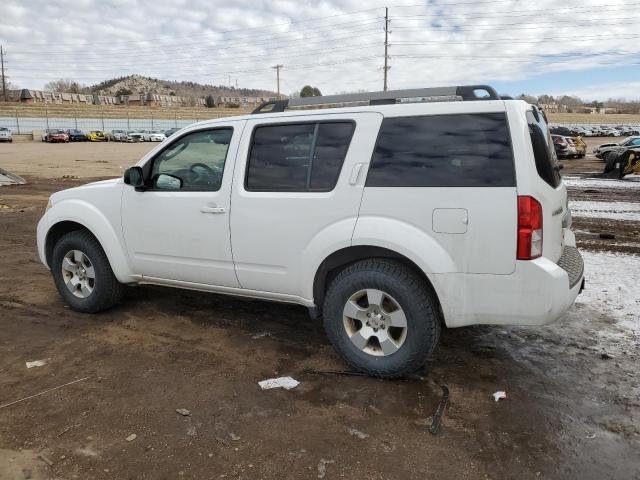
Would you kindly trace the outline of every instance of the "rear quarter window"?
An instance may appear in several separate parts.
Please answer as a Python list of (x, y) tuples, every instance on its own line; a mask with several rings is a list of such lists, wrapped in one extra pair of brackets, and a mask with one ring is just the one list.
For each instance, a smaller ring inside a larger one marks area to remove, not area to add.
[(514, 162), (507, 120), (505, 113), (481, 113), (385, 118), (382, 124), (366, 181), (367, 187), (515, 187)]

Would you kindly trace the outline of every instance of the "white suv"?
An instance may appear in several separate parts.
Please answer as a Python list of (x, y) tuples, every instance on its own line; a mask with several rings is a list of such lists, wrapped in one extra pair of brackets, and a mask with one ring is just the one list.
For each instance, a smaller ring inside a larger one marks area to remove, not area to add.
[[(121, 178), (93, 183), (54, 194), (37, 228), (39, 256), (50, 269), (60, 295), (75, 311), (98, 312), (119, 302), (126, 284), (155, 284), (307, 305), (314, 316), (322, 315), (329, 339), (343, 359), (356, 369), (377, 376), (395, 377), (420, 367), (435, 349), (442, 325), (457, 327), (474, 324), (541, 325), (558, 319), (569, 309), (583, 285), (583, 265), (571, 231), (566, 189), (563, 185), (544, 114), (525, 102), (500, 98), (491, 87), (475, 86), (383, 92), (269, 102), (250, 115), (199, 122), (181, 130), (146, 155)], [(300, 110), (293, 107), (359, 103), (365, 106)]]

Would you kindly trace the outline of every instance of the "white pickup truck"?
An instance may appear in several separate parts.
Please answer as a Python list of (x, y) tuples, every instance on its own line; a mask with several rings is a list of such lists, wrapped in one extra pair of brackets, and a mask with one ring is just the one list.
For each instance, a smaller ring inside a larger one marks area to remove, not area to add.
[[(53, 194), (37, 229), (39, 256), (51, 270), (61, 298), (75, 310), (96, 313), (118, 303), (127, 284), (154, 284), (306, 305), (316, 317), (322, 315), (329, 339), (345, 361), (358, 370), (382, 377), (398, 376), (419, 368), (435, 349), (441, 326), (456, 327), (475, 324), (541, 325), (558, 319), (569, 309), (583, 285), (583, 264), (572, 234), (567, 199), (544, 114), (523, 101), (501, 99), (491, 87), (474, 86), (380, 92), (278, 101), (264, 105), (251, 115), (203, 121), (180, 130), (127, 170), (123, 178), (101, 181)], [(352, 103), (361, 105), (303, 110), (299, 107)]]

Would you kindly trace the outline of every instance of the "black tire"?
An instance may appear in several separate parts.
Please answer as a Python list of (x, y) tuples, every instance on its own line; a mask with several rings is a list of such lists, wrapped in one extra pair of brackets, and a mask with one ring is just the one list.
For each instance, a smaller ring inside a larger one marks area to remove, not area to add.
[(614, 170), (616, 161), (618, 156), (617, 153), (613, 152), (607, 152), (604, 157), (605, 165), (604, 172), (605, 174), (610, 172)]
[[(437, 302), (424, 280), (412, 270), (401, 263), (386, 259), (375, 258), (357, 262), (347, 267), (339, 273), (331, 283), (324, 300), (323, 309), (324, 324), (327, 335), (336, 350), (343, 360), (356, 370), (376, 377), (391, 378), (401, 376), (419, 369), (432, 354), (438, 342), (441, 325)], [(376, 289), (392, 296), (402, 309), (406, 318), (406, 337), (398, 350), (388, 355), (378, 356), (366, 352), (356, 346), (350, 339), (344, 324), (343, 310), (347, 302), (354, 293), (367, 289)]]
[[(109, 309), (120, 302), (124, 293), (124, 285), (119, 282), (114, 275), (105, 252), (95, 237), (89, 232), (85, 230), (76, 230), (68, 233), (61, 237), (54, 246), (51, 265), (51, 269), (58, 292), (66, 303), (74, 310), (86, 313), (95, 313)], [(80, 298), (76, 296), (67, 288), (62, 270), (62, 265), (65, 255), (72, 250), (78, 250), (84, 253), (93, 267), (95, 274), (93, 290), (86, 298)]]

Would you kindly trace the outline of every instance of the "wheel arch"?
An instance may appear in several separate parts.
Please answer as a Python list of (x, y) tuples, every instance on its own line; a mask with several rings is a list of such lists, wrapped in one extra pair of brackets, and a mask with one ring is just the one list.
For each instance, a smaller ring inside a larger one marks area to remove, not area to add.
[(38, 237), (43, 240), (39, 245), (40, 254), (43, 261), (50, 269), (53, 250), (57, 241), (64, 235), (72, 231), (83, 230), (88, 231), (97, 241), (105, 253), (115, 276), (122, 283), (131, 283), (137, 281), (130, 266), (121, 240), (114, 228), (103, 214), (94, 207), (83, 202), (65, 201), (66, 207), (66, 214), (62, 215), (56, 214), (55, 210), (62, 210), (59, 205), (54, 205), (52, 215), (38, 223)]
[(393, 250), (382, 247), (370, 245), (356, 245), (343, 248), (332, 253), (321, 263), (316, 272), (313, 285), (313, 297), (317, 312), (321, 312), (323, 300), (328, 286), (338, 273), (348, 266), (358, 261), (371, 258), (382, 258), (394, 260), (408, 267), (424, 280), (433, 297), (437, 302), (440, 318), (444, 319), (443, 311), (441, 306), (440, 299), (433, 282), (425, 272), (411, 259)]

